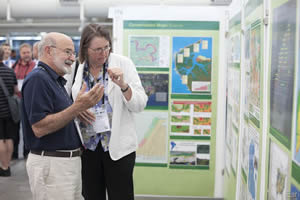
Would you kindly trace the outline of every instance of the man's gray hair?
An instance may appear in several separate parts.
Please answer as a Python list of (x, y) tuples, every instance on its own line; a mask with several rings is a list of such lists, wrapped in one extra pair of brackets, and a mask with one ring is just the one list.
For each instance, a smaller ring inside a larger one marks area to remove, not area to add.
[(55, 46), (56, 44), (55, 40), (53, 38), (45, 36), (38, 44), (38, 56), (39, 58), (43, 56), (44, 47), (47, 46)]

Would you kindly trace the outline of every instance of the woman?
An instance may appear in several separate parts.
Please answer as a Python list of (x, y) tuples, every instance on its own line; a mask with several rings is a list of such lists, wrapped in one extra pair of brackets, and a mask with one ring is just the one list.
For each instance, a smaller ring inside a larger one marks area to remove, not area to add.
[(104, 85), (105, 90), (103, 98), (91, 109), (80, 114), (79, 121), (80, 130), (83, 137), (84, 144), (86, 149), (82, 156), (82, 169), (83, 195), (86, 200), (93, 199), (106, 199), (106, 190), (110, 200), (134, 200), (133, 179), (133, 170), (135, 162), (135, 153), (137, 146), (137, 140), (134, 122), (134, 113), (143, 111), (146, 105), (148, 99), (134, 65), (131, 60), (125, 57), (111, 53), (111, 47), (112, 43), (109, 33), (100, 26), (96, 24), (89, 24), (84, 29), (81, 36), (79, 55), (79, 65), (77, 71), (75, 65), (71, 75), (65, 78), (68, 80), (66, 86), (67, 90), (75, 100), (83, 82), (87, 83), (87, 90), (93, 87), (95, 83), (99, 82)]

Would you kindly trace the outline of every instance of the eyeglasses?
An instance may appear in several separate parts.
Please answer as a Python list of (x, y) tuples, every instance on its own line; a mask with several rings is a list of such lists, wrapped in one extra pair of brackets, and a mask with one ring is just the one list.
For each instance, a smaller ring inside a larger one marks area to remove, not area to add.
[(50, 47), (58, 49), (65, 53), (68, 57), (75, 56), (76, 58), (76, 52), (69, 49), (62, 49), (55, 46), (50, 46)]
[(111, 48), (110, 46), (107, 46), (103, 48), (98, 48), (92, 49), (94, 48), (88, 48), (94, 51), (96, 53), (103, 53), (103, 52), (107, 53)]

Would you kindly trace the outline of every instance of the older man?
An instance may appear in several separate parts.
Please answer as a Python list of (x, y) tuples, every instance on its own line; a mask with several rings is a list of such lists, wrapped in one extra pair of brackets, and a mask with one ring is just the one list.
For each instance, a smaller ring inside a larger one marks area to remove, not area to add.
[(62, 76), (71, 72), (71, 66), (75, 59), (74, 45), (70, 37), (60, 33), (49, 33), (40, 41), (39, 48), (39, 65), (25, 78), (22, 90), (22, 122), (26, 146), (30, 151), (26, 164), (31, 190), (33, 194), (33, 199), (39, 200), (44, 199), (55, 199), (74, 200), (83, 199), (81, 192), (81, 153), (82, 141), (77, 129), (77, 125), (74, 120), (80, 113), (93, 106), (103, 97), (104, 88), (97, 83), (91, 91), (85, 93), (86, 85), (84, 85), (74, 103), (67, 93), (64, 87), (66, 81)]

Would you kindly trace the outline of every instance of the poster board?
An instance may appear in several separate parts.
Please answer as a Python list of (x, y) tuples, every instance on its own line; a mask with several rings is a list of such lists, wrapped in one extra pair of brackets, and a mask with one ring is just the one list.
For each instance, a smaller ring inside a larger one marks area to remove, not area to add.
[[(163, 112), (167, 115), (167, 134), (167, 143), (161, 141), (161, 149), (167, 149), (167, 161), (164, 156), (158, 163), (149, 157), (143, 156), (143, 160), (137, 159), (134, 175), (136, 194), (186, 196), (202, 196), (213, 197), (215, 162), (216, 120), (216, 106), (217, 102), (216, 93), (218, 88), (217, 79), (218, 60), (219, 26), (219, 21), (194, 21), (140, 20), (123, 20), (123, 54), (131, 58), (136, 66), (144, 86), (150, 98), (145, 111), (139, 114), (140, 119), (145, 118), (149, 114)], [(142, 134), (140, 141), (147, 141), (146, 134)], [(201, 183), (197, 180), (209, 180)], [(154, 147), (159, 143), (152, 142)], [(137, 153), (141, 152), (139, 147)]]

